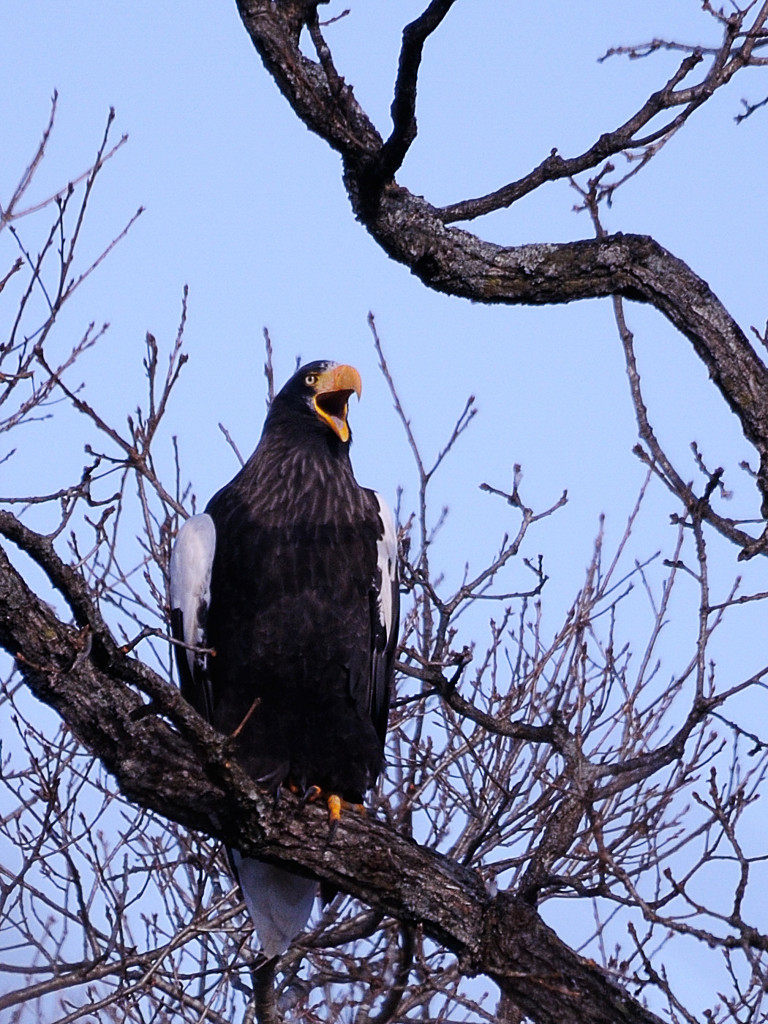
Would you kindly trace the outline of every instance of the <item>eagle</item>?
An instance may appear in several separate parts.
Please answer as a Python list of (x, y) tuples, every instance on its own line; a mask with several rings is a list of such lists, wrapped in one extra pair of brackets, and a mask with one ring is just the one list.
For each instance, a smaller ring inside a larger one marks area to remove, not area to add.
[[(284, 785), (301, 794), (323, 794), (332, 820), (338, 819), (342, 801), (360, 804), (382, 770), (398, 630), (397, 537), (392, 515), (381, 496), (356, 482), (350, 460), (349, 398), (361, 395), (361, 376), (352, 366), (317, 360), (301, 367), (272, 400), (258, 446), (238, 474), (211, 498), (204, 513), (187, 518), (175, 541), (170, 564), (171, 625), (182, 694), (217, 730), (233, 738), (237, 760), (255, 781), (278, 794)], [(265, 957), (277, 957), (306, 926), (318, 889), (318, 882), (230, 850), (230, 859)]]

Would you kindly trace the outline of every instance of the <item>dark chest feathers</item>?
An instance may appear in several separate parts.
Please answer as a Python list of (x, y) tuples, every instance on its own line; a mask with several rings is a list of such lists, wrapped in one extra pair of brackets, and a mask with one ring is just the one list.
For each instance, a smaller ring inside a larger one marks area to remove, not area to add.
[(258, 450), (243, 472), (213, 498), (208, 509), (216, 528), (216, 547), (211, 584), (208, 642), (218, 653), (208, 662), (214, 693), (213, 723), (225, 733), (235, 732), (257, 699), (258, 704), (240, 735), (241, 758), (252, 775), (280, 783), (289, 777), (299, 785), (317, 784), (359, 800), (381, 769), (382, 743), (372, 719), (371, 653), (375, 643), (375, 589), (377, 582), (377, 542), (382, 532), (375, 495), (356, 484), (347, 463), (341, 467), (301, 455), (258, 461)]
[(243, 471), (210, 501), (208, 511), (216, 525), (216, 556), (214, 564), (214, 584), (223, 577), (250, 593), (261, 604), (293, 593), (304, 592), (326, 597), (333, 593), (346, 604), (356, 601), (371, 584), (376, 568), (376, 545), (381, 529), (375, 495), (356, 484), (347, 460), (312, 458), (300, 451), (285, 453), (278, 450), (260, 459), (258, 449)]
[(234, 515), (245, 515), (265, 525), (284, 527), (297, 524), (318, 526), (331, 523), (356, 524), (376, 513), (371, 494), (356, 483), (348, 457), (334, 456), (319, 446), (300, 448), (271, 444), (264, 449), (260, 446), (238, 476), (213, 499), (212, 505), (228, 507)]

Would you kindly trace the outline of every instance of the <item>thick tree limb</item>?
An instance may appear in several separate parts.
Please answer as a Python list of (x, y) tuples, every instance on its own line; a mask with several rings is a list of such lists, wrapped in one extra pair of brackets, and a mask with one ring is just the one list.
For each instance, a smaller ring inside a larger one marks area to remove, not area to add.
[(433, 0), (419, 18), (405, 27), (393, 102), (391, 106), (393, 129), (382, 149), (379, 160), (379, 170), (384, 180), (390, 179), (400, 167), (410, 146), (417, 134), (415, 109), (418, 73), (421, 61), (424, 42), (430, 33), (435, 31), (456, 0)]
[[(654, 1024), (659, 1020), (617, 987), (598, 966), (572, 952), (540, 918), (534, 906), (510, 894), (489, 895), (479, 874), (407, 839), (380, 822), (349, 814), (330, 843), (324, 811), (310, 806), (299, 812), (290, 798), (276, 810), (269, 794), (258, 789), (229, 757), (227, 742), (189, 709), (176, 690), (144, 666), (119, 651), (94, 610), (83, 629), (64, 623), (30, 588), (0, 548), (0, 643), (17, 661), (19, 671), (34, 694), (57, 711), (93, 754), (100, 758), (128, 798), (175, 821), (203, 831), (251, 853), (303, 869), (408, 924), (421, 926), (425, 933), (456, 953), (466, 974), (485, 973), (529, 1016), (542, 1024)], [(85, 592), (40, 537), (37, 551), (29, 531), (20, 540), (64, 592), (74, 586), (82, 617)], [(149, 705), (137, 688), (153, 695)]]
[[(403, 40), (407, 60), (396, 91), (395, 129), (387, 145), (355, 99), (350, 85), (335, 93), (321, 65), (308, 60), (300, 51), (296, 29), (284, 6), (261, 0), (239, 0), (240, 15), (262, 60), (300, 119), (344, 157), (345, 181), (355, 214), (391, 258), (408, 266), (416, 276), (432, 289), (484, 303), (546, 304), (617, 295), (654, 305), (691, 342), (760, 458), (758, 480), (764, 515), (768, 515), (768, 372), (746, 336), (712, 291), (688, 266), (649, 237), (619, 234), (594, 240), (506, 247), (487, 242), (469, 232), (446, 226), (446, 220), (488, 211), (452, 208), (442, 211), (388, 179), (386, 173), (395, 169), (415, 134), (415, 95), (420, 45)], [(554, 155), (492, 202), (488, 209), (508, 204), (538, 185), (597, 165), (607, 156), (629, 146), (647, 144), (636, 132), (660, 111), (685, 102), (688, 115), (750, 59), (754, 32), (734, 51), (739, 32), (730, 27), (719, 57), (698, 87), (679, 89), (680, 82), (698, 62), (696, 54), (687, 57), (676, 74), (620, 129), (602, 137), (573, 164)], [(447, 12), (450, 4), (430, 4), (422, 17), (426, 31)], [(746, 557), (766, 550), (765, 537), (744, 549)]]
[[(560, 244), (540, 244), (506, 247), (485, 241), (468, 232), (444, 225), (438, 211), (423, 199), (391, 184), (383, 190), (377, 211), (366, 224), (390, 257), (408, 265), (416, 276), (433, 289), (487, 303), (522, 304), (553, 304), (617, 294), (653, 305), (690, 340), (726, 401), (739, 419), (745, 435), (761, 455), (759, 482), (764, 504), (764, 514), (768, 514), (768, 371), (737, 323), (707, 285), (689, 267), (648, 236), (618, 235)], [(348, 173), (348, 183), (354, 186), (357, 179)]]

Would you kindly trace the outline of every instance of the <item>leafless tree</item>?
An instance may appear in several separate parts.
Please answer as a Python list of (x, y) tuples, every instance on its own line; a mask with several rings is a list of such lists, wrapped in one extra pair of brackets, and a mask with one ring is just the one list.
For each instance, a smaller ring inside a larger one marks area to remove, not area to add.
[[(183, 364), (184, 304), (177, 338), (168, 345), (145, 339), (146, 396), (123, 428), (92, 405), (73, 378), (80, 359), (104, 334), (91, 325), (73, 345), (58, 329), (61, 311), (125, 231), (82, 267), (77, 246), (93, 189), (112, 153), (111, 118), (91, 169), (42, 205), (25, 206), (25, 196), (45, 152), (54, 116), (0, 223), (21, 255), (0, 271), (0, 301), (15, 311), (0, 345), (0, 432), (19, 438), (32, 422), (76, 414), (85, 424), (87, 461), (75, 482), (33, 495), (4, 494), (0, 529), (0, 643), (14, 661), (2, 688), (3, 737), (0, 820), (0, 1008), (11, 1020), (250, 1021), (255, 1015), (250, 972), (260, 964), (238, 897), (220, 855), (220, 841), (317, 874), (341, 893), (281, 961), (275, 1016), (286, 1020), (622, 1022), (695, 1021), (676, 963), (695, 955), (712, 968), (713, 986), (702, 1000), (707, 1021), (764, 1020), (768, 939), (758, 915), (766, 848), (755, 837), (755, 803), (766, 787), (768, 745), (762, 725), (767, 665), (738, 679), (717, 669), (712, 644), (766, 593), (744, 591), (734, 567), (727, 585), (711, 578), (709, 548), (719, 543), (741, 560), (764, 557), (768, 546), (762, 523), (738, 521), (723, 511), (727, 468), (710, 469), (696, 450), (696, 481), (673, 463), (656, 436), (645, 403), (622, 299), (650, 302), (692, 343), (756, 452), (755, 491), (763, 516), (768, 506), (768, 370), (742, 330), (695, 272), (648, 237), (605, 234), (600, 210), (627, 178), (611, 161), (628, 156), (634, 174), (738, 71), (765, 63), (767, 4), (706, 10), (722, 29), (722, 44), (709, 49), (658, 40), (623, 52), (638, 58), (662, 48), (681, 50), (680, 68), (628, 120), (575, 158), (552, 153), (526, 176), (489, 194), (438, 209), (394, 180), (416, 135), (416, 94), (423, 49), (454, 3), (435, 0), (404, 30), (388, 139), (375, 128), (332, 60), (331, 33), (309, 0), (241, 0), (240, 13), (260, 56), (299, 118), (340, 153), (353, 211), (389, 256), (405, 263), (431, 288), (483, 302), (540, 304), (612, 296), (649, 487), (661, 481), (676, 502), (673, 530), (646, 559), (631, 544), (645, 489), (616, 549), (607, 552), (601, 532), (580, 590), (557, 628), (545, 626), (546, 563), (525, 555), (540, 520), (556, 515), (566, 496), (540, 511), (528, 506), (519, 468), (509, 489), (487, 482), (488, 500), (505, 503), (510, 525), (494, 556), (451, 588), (440, 576), (440, 512), (431, 498), (433, 482), (475, 415), (470, 398), (441, 450), (429, 457), (417, 444), (371, 318), (372, 338), (413, 455), (418, 500), (399, 511), (406, 610), (386, 772), (369, 816), (347, 815), (330, 843), (323, 811), (285, 799), (278, 808), (231, 761), (228, 742), (191, 711), (171, 684), (165, 581), (171, 539), (196, 501), (167, 421)], [(451, 225), (490, 213), (559, 178), (572, 179), (596, 227), (594, 241), (502, 247)]]

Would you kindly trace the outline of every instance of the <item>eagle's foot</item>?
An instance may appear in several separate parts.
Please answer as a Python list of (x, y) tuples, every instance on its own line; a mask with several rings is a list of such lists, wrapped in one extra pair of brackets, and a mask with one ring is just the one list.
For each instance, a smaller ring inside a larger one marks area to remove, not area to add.
[(337, 794), (330, 794), (327, 798), (327, 803), (329, 814), (329, 822), (333, 830), (341, 819), (342, 805), (342, 800)]
[(351, 803), (343, 799), (337, 794), (324, 792), (320, 786), (312, 785), (306, 790), (301, 800), (302, 807), (308, 803), (313, 803), (322, 797), (326, 802), (329, 814), (330, 836), (334, 834), (342, 815), (342, 810), (352, 810), (365, 814), (365, 809), (361, 803)]
[(322, 789), (316, 785), (310, 785), (300, 796), (300, 806), (303, 808), (308, 804), (316, 802), (322, 795)]

